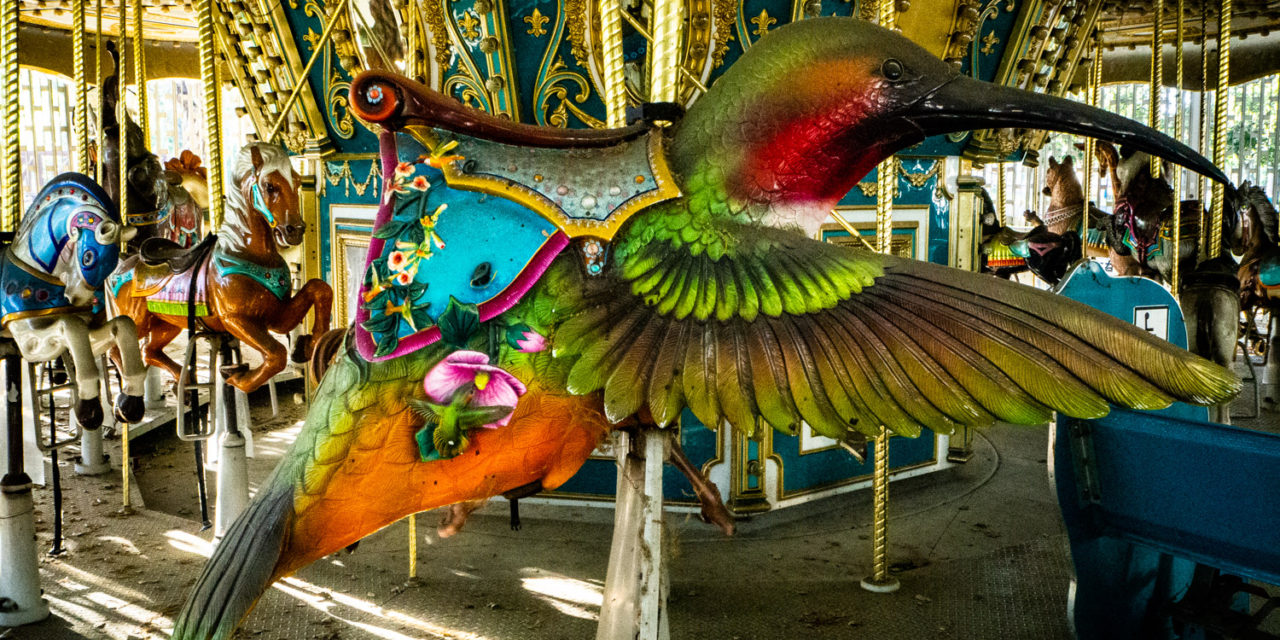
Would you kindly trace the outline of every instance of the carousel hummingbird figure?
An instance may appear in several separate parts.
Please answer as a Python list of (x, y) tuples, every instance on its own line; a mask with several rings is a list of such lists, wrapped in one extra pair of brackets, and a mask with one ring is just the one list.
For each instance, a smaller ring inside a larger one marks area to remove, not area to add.
[[(1235, 395), (1240, 383), (1229, 371), (1072, 300), (994, 278), (817, 241), (811, 233), (840, 199), (879, 162), (933, 134), (999, 127), (1044, 128), (1127, 143), (1226, 182), (1225, 174), (1189, 148), (1140, 124), (1078, 103), (988, 84), (963, 76), (899, 34), (854, 19), (824, 18), (792, 23), (759, 40), (683, 115), (664, 128), (643, 123), (611, 131), (562, 130), (511, 123), (463, 106), (399, 75), (370, 71), (353, 80), (350, 99), (357, 115), (381, 131), (384, 175), (392, 175), (371, 246), (359, 325), (322, 381), (296, 442), (213, 553), (176, 623), (175, 640), (228, 638), (271, 583), (410, 514), (527, 487), (555, 488), (573, 475), (610, 430), (630, 424), (670, 425), (687, 406), (705, 424), (728, 424), (749, 434), (764, 426), (793, 434), (802, 422), (831, 437), (878, 433), (881, 424), (899, 435), (1007, 423), (1043, 424), (1056, 412), (1087, 419), (1107, 414), (1110, 404), (1153, 410), (1180, 401), (1211, 405)], [(422, 212), (440, 212), (431, 227), (442, 241), (429, 258), (398, 255), (397, 242), (422, 243)], [(533, 249), (504, 262), (530, 229)], [(515, 224), (500, 221), (503, 202), (511, 203)]]

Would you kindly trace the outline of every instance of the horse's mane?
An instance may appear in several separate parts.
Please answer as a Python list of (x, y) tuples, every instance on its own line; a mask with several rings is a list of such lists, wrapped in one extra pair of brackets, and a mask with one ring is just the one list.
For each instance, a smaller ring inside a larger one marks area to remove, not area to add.
[(260, 174), (265, 176), (277, 171), (289, 177), (294, 173), (288, 154), (281, 146), (260, 142), (253, 142), (242, 147), (237, 157), (232, 174), (231, 187), (224, 193), (227, 209), (247, 212), (250, 208), (240, 187), (245, 179), (254, 172), (252, 153), (254, 147), (258, 150), (263, 161), (263, 165)]
[(1237, 192), (1242, 202), (1244, 207), (1253, 209), (1258, 218), (1264, 233), (1270, 242), (1275, 243), (1280, 235), (1280, 215), (1261, 187), (1250, 183), (1247, 181), (1241, 184)]

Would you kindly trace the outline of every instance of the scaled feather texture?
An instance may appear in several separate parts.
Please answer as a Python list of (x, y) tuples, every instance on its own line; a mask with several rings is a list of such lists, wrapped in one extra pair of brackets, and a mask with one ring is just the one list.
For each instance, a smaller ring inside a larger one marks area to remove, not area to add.
[[(727, 422), (749, 434), (766, 427), (794, 434), (803, 422), (827, 437), (877, 433), (881, 424), (901, 435), (1004, 423), (1043, 424), (1055, 411), (1082, 419), (1106, 415), (1110, 404), (1153, 410), (1177, 401), (1218, 404), (1240, 387), (1232, 373), (1121, 321), (1062, 297), (998, 279), (816, 241), (810, 231), (857, 181), (884, 158), (934, 132), (1008, 125), (1009, 119), (1043, 117), (1045, 126), (1115, 138), (1175, 157), (1221, 179), (1221, 172), (1187, 148), (1145, 127), (1074, 103), (1014, 92), (964, 78), (901, 36), (852, 19), (813, 19), (780, 28), (757, 42), (664, 136), (682, 197), (651, 206), (633, 217), (613, 240), (610, 259), (600, 275), (587, 276), (574, 249), (560, 255), (522, 299), (463, 347), (492, 356), (492, 362), (528, 387), (505, 426), (469, 430), (465, 449), (454, 457), (424, 461), (414, 436), (426, 425), (424, 376), (452, 351), (441, 342), (388, 361), (369, 363), (350, 346), (324, 376), (297, 441), (216, 550), (176, 623), (175, 640), (227, 639), (270, 583), (407, 515), (458, 502), (481, 500), (528, 484), (554, 489), (574, 474), (610, 430), (638, 419), (670, 426), (687, 406), (706, 425)], [(409, 79), (374, 72), (353, 80), (351, 93), (356, 114), (391, 130), (444, 126), (420, 106), (445, 104)], [(482, 124), (490, 138), (508, 142), (531, 131), (458, 105), (452, 121)], [(537, 349), (522, 349), (486, 337), (515, 329), (520, 336), (538, 336)], [(987, 103), (996, 99), (1050, 106), (1000, 110)], [(588, 134), (542, 129), (539, 140), (572, 135), (595, 144)]]

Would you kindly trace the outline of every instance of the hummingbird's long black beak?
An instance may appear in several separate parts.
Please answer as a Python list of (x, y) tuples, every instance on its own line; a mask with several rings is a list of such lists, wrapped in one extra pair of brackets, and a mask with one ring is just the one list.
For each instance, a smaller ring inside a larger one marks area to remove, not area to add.
[(1074, 101), (996, 85), (958, 75), (912, 105), (904, 116), (927, 136), (969, 130), (1003, 128), (1024, 128), (1049, 130), (1087, 136), (1116, 143), (1129, 145), (1141, 151), (1169, 160), (1224, 184), (1232, 192), (1230, 180), (1218, 167), (1191, 148), (1166, 135), (1127, 118)]

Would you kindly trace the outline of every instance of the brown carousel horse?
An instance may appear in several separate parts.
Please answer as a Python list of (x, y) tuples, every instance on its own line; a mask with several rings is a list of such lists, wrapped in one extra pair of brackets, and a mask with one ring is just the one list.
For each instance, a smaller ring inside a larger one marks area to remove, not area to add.
[[(1199, 200), (1181, 201), (1180, 229), (1172, 229), (1173, 190), (1169, 180), (1171, 166), (1164, 161), (1159, 179), (1151, 175), (1151, 156), (1124, 146), (1118, 149), (1109, 143), (1098, 141), (1095, 147), (1101, 175), (1109, 176), (1116, 196), (1114, 213), (1103, 225), (1111, 252), (1112, 265), (1120, 275), (1140, 275), (1168, 283), (1171, 277), (1174, 258), (1173, 234), (1181, 236), (1178, 257), (1180, 279), (1178, 297), (1188, 331), (1188, 349), (1229, 368), (1237, 347), (1240, 313), (1239, 284), (1235, 260), (1225, 255), (1201, 262), (1199, 246), (1203, 228), (1207, 226), (1208, 215)], [(1239, 255), (1245, 247), (1235, 206), (1227, 206), (1221, 238), (1223, 248)], [(1227, 422), (1227, 412), (1223, 406), (1217, 417), (1218, 422)]]
[[(124, 259), (111, 284), (115, 302), (120, 312), (133, 318), (146, 342), (143, 354), (148, 364), (160, 366), (177, 379), (182, 367), (163, 352), (163, 348), (188, 326), (188, 312), (192, 310), (206, 329), (231, 335), (263, 355), (262, 365), (229, 377), (227, 382), (247, 393), (257, 389), (286, 366), (286, 350), (270, 333), (288, 333), (314, 308), (314, 335), (320, 336), (329, 330), (333, 289), (318, 278), (310, 280), (293, 296), (290, 270), (279, 253), (279, 245), (294, 246), (302, 241), (306, 226), (300, 212), (297, 188), (299, 179), (282, 147), (255, 142), (242, 149), (235, 165), (232, 188), (227, 195), (226, 216), (219, 234), (209, 236), (194, 249), (183, 251), (173, 243), (154, 239), (142, 248), (141, 255)], [(309, 335), (303, 336), (300, 351), (309, 356), (313, 345)]]

